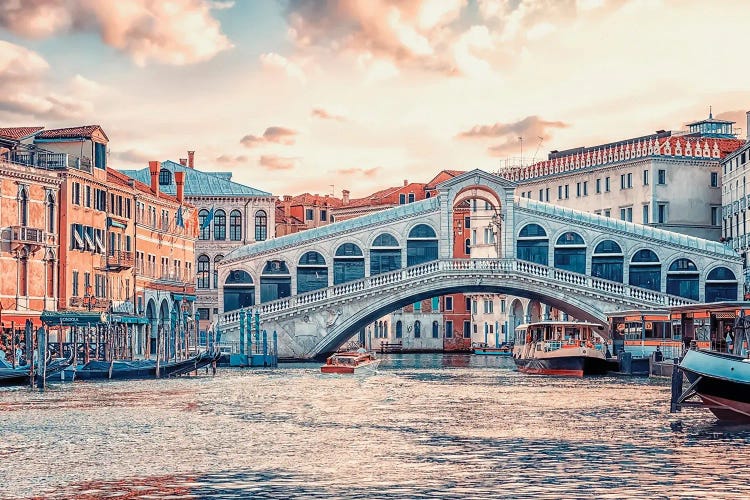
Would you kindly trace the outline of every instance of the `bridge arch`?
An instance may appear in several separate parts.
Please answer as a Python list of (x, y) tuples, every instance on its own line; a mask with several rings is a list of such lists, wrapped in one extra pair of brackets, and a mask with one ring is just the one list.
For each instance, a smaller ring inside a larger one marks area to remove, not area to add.
[(457, 192), (451, 202), (451, 207), (455, 207), (467, 201), (476, 199), (488, 202), (496, 209), (501, 210), (502, 208), (502, 199), (495, 190), (486, 185), (478, 184), (477, 184), (464, 187)]

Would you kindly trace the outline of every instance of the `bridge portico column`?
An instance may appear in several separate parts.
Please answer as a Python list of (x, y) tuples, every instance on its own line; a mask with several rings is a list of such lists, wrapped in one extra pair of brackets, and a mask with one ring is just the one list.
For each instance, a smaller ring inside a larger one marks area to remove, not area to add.
[(551, 306), (550, 306), (546, 304), (544, 306), (544, 319), (545, 321), (549, 321), (551, 318)]
[(442, 193), (439, 195), (440, 205), (440, 212), (441, 216), (440, 223), (439, 246), (439, 255), (441, 259), (449, 259), (453, 257), (453, 210), (451, 204), (453, 200), (447, 200)]

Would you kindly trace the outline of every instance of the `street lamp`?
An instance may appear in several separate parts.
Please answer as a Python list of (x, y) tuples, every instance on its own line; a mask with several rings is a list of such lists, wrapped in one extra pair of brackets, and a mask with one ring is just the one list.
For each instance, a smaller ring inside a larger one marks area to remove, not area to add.
[(494, 207), (492, 207), (494, 212), (489, 222), (488, 227), (491, 232), (493, 232), (494, 236), (497, 258), (499, 259), (501, 256), (501, 230), (502, 224), (504, 217), (501, 211)]

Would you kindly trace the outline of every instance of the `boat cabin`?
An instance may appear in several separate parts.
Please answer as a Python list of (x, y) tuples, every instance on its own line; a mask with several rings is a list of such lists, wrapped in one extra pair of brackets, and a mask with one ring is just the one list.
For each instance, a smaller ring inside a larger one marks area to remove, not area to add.
[(544, 321), (528, 324), (520, 324), (515, 331), (515, 345), (524, 345), (530, 343), (545, 343), (548, 349), (571, 347), (580, 347), (586, 345), (602, 347), (606, 343), (603, 338), (597, 331), (605, 328), (603, 326), (595, 323), (563, 321)]
[(664, 358), (672, 358), (681, 356), (683, 345), (679, 329), (675, 330), (672, 323), (669, 310), (665, 309), (655, 310), (631, 310), (607, 313), (609, 327), (608, 331), (612, 340), (614, 355), (624, 352), (629, 352), (635, 357), (649, 357), (653, 352), (660, 351)]
[[(692, 346), (701, 349), (708, 349), (720, 352), (728, 352), (732, 350), (736, 328), (738, 324), (744, 324), (746, 316), (750, 317), (750, 301), (728, 301), (703, 304), (694, 304), (670, 308), (670, 318), (675, 332), (682, 336), (684, 346), (688, 348)], [(746, 355), (748, 345), (742, 345), (742, 354)]]

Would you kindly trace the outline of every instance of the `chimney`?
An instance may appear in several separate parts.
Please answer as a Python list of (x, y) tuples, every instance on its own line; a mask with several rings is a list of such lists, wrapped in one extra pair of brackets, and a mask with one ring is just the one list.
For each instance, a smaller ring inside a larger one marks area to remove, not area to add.
[(292, 196), (290, 195), (284, 195), (283, 198), (282, 207), (283, 205), (284, 214), (286, 217), (290, 217), (291, 213), (291, 208)]
[(406, 179), (404, 179), (403, 184), (405, 188), (408, 184), (408, 180)]
[(187, 158), (180, 158), (179, 161), (180, 165), (185, 166), (187, 166)]
[(747, 111), (746, 114), (746, 137), (749, 142), (750, 140), (750, 111)]
[(188, 151), (188, 167), (192, 169), (194, 169), (194, 159), (195, 151)]
[(348, 205), (349, 203), (349, 199), (350, 191), (348, 190), (342, 190), (342, 201), (344, 205)]
[(159, 192), (159, 187), (158, 180), (160, 168), (160, 164), (159, 161), (149, 161), (149, 167), (151, 178), (151, 188), (152, 192), (157, 193)]
[(176, 188), (176, 197), (178, 202), (182, 203), (184, 198), (184, 184), (185, 172), (178, 171), (174, 172)]

